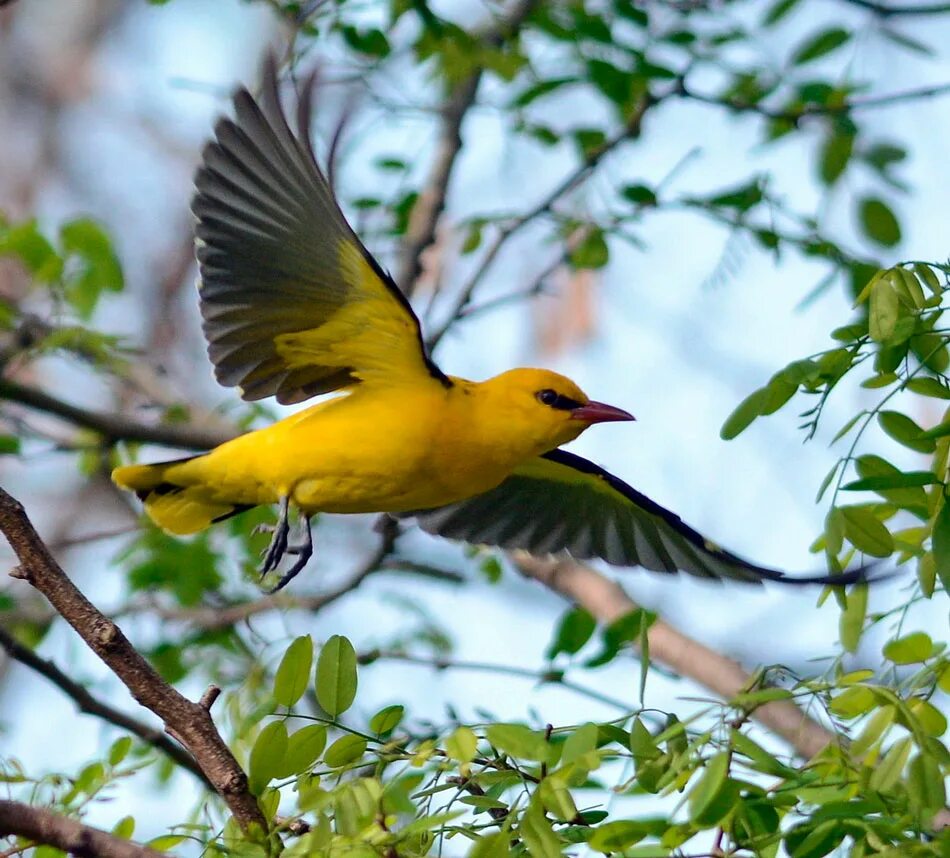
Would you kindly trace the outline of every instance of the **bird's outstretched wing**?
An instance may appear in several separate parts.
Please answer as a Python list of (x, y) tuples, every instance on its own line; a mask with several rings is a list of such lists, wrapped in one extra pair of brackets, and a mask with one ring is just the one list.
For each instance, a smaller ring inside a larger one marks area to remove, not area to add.
[(595, 464), (559, 448), (527, 462), (493, 490), (452, 505), (410, 513), (425, 531), (450, 538), (543, 554), (566, 551), (578, 559), (599, 558), (617, 566), (641, 566), (654, 571), (672, 573), (681, 571), (706, 579), (734, 579), (754, 583), (777, 581), (790, 584), (848, 584), (867, 579), (868, 566), (831, 576), (795, 577), (749, 562), (716, 546), (678, 517)]
[(297, 135), (291, 131), (280, 104), (275, 59), (267, 57), (259, 99), (243, 88), (234, 95), (235, 119), (220, 119), (196, 175), (192, 209), (197, 219), (200, 305), (211, 358), (220, 384), (240, 387), (243, 398), (253, 401), (274, 394), (281, 403), (290, 403), (360, 382), (417, 383), (423, 377), (445, 384), (450, 383), (426, 355), (418, 320), (403, 294), (367, 251), (347, 223), (315, 159), (309, 135), (309, 85), (301, 96)]

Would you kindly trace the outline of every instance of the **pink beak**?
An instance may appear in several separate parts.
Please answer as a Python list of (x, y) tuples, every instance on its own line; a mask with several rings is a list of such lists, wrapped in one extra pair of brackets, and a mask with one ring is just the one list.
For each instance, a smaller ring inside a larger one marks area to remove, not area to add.
[(581, 420), (590, 424), (617, 421), (632, 421), (636, 419), (633, 415), (622, 409), (603, 403), (591, 400), (587, 404), (572, 410), (571, 415), (573, 419)]

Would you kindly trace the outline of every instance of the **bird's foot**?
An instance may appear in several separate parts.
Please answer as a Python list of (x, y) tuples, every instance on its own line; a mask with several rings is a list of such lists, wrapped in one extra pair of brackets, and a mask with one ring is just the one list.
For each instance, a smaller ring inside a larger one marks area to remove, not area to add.
[(280, 511), (277, 525), (259, 525), (254, 532), (272, 532), (272, 537), (270, 543), (262, 552), (263, 561), (259, 570), (261, 578), (269, 572), (277, 568), (283, 556), (287, 551), (290, 531), (289, 516), (289, 499), (285, 497), (280, 500)]
[(287, 571), (285, 571), (275, 586), (269, 590), (269, 594), (275, 593), (285, 586), (306, 566), (313, 554), (313, 542), (310, 519), (308, 515), (304, 519), (304, 541), (299, 544), (285, 546), (284, 554), (296, 555), (297, 558)]

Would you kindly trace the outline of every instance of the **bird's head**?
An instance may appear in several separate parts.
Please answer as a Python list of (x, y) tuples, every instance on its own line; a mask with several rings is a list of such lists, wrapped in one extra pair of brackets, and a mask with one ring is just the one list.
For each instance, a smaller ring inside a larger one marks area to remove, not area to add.
[(496, 416), (504, 421), (508, 428), (533, 441), (540, 453), (573, 440), (594, 423), (613, 421), (627, 421), (636, 419), (624, 410), (592, 400), (571, 380), (557, 373), (542, 369), (518, 368), (498, 375), (482, 384)]

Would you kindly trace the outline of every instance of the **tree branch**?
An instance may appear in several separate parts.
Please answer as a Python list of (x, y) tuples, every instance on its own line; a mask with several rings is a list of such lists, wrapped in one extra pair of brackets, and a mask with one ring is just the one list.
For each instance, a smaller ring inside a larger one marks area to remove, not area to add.
[(769, 119), (796, 122), (806, 117), (848, 114), (855, 111), (881, 108), (904, 102), (936, 97), (950, 93), (950, 82), (865, 98), (856, 98), (834, 105), (807, 104), (796, 110), (775, 110), (758, 103), (733, 100), (697, 92), (687, 87), (685, 81), (681, 81), (675, 93), (681, 97), (707, 104), (723, 107), (732, 111), (754, 113)]
[(852, 4), (872, 12), (882, 18), (905, 16), (933, 15), (950, 13), (950, 3), (940, 3), (929, 5), (888, 5), (870, 0), (846, 0)]
[(602, 693), (596, 689), (566, 679), (562, 670), (553, 668), (548, 670), (533, 670), (509, 665), (453, 659), (442, 656), (427, 657), (396, 650), (374, 649), (358, 654), (358, 664), (367, 665), (379, 660), (396, 661), (427, 667), (439, 671), (448, 669), (494, 673), (522, 678), (541, 684), (556, 685), (625, 712), (630, 712), (631, 706), (629, 702)]
[[(388, 516), (381, 516), (382, 535), (380, 544), (371, 557), (346, 581), (333, 590), (308, 596), (299, 596), (283, 591), (267, 595), (256, 600), (223, 606), (206, 606), (194, 608), (174, 608), (168, 609), (156, 606), (151, 612), (161, 620), (185, 622), (204, 630), (214, 631), (228, 628), (259, 614), (274, 610), (299, 610), (315, 613), (356, 589), (371, 575), (388, 567), (383, 563), (393, 550), (399, 534), (398, 522)], [(438, 576), (444, 580), (446, 572), (438, 569)]]
[[(659, 618), (648, 630), (650, 658), (670, 668), (679, 675), (694, 680), (726, 701), (748, 688), (752, 676), (736, 662), (686, 636)], [(582, 606), (601, 622), (609, 623), (638, 608), (619, 585), (588, 566), (569, 560), (544, 560), (519, 552), (513, 557), (520, 572)], [(834, 734), (805, 713), (793, 701), (772, 701), (756, 708), (750, 716), (790, 744), (800, 756), (809, 759), (836, 739)]]
[(13, 835), (58, 848), (66, 853), (87, 858), (159, 858), (166, 854), (114, 836), (104, 831), (84, 825), (77, 821), (57, 814), (47, 809), (34, 807), (14, 801), (0, 800), (0, 837)]
[(189, 450), (207, 450), (233, 438), (234, 434), (187, 425), (155, 425), (143, 423), (118, 415), (91, 411), (75, 406), (41, 391), (7, 379), (0, 379), (0, 399), (18, 403), (56, 416), (76, 425), (99, 432), (109, 441), (131, 441), (149, 443)]
[(126, 730), (167, 755), (178, 765), (195, 775), (209, 790), (214, 788), (195, 761), (183, 748), (162, 732), (97, 699), (83, 686), (66, 675), (52, 662), (41, 657), (18, 641), (0, 626), (0, 645), (10, 657), (43, 676), (63, 691), (77, 706), (81, 712), (98, 717), (122, 729)]
[[(456, 85), (440, 110), (441, 124), (436, 154), (429, 176), (413, 208), (403, 243), (402, 259), (397, 282), (407, 295), (412, 295), (422, 270), (422, 255), (435, 241), (437, 224), (445, 206), (448, 187), (454, 165), (462, 146), (461, 127), (469, 109), (473, 106), (484, 69), (480, 66)], [(537, 0), (521, 0), (500, 24), (481, 37), (488, 46), (499, 47), (516, 32), (537, 4)]]
[(152, 667), (134, 648), (118, 627), (95, 608), (75, 586), (55, 560), (32, 526), (21, 504), (0, 488), (0, 527), (21, 563), (11, 574), (27, 581), (45, 596), (56, 610), (127, 687), (137, 701), (162, 719), (166, 729), (189, 750), (214, 788), (227, 804), (239, 825), (246, 831), (259, 827), (263, 831), (267, 831), (267, 823), (253, 795), (249, 792), (247, 778), (218, 732), (210, 715), (210, 706), (188, 700), (165, 682)]
[(640, 134), (643, 118), (649, 108), (658, 101), (648, 94), (641, 99), (621, 131), (588, 154), (579, 166), (567, 176), (538, 203), (531, 209), (515, 218), (499, 231), (470, 278), (461, 288), (454, 307), (447, 320), (428, 337), (426, 343), (429, 349), (433, 349), (456, 321), (466, 310), (477, 288), (500, 252), (510, 239), (534, 220), (550, 212), (556, 203), (585, 179), (607, 155), (623, 142), (637, 138)]

